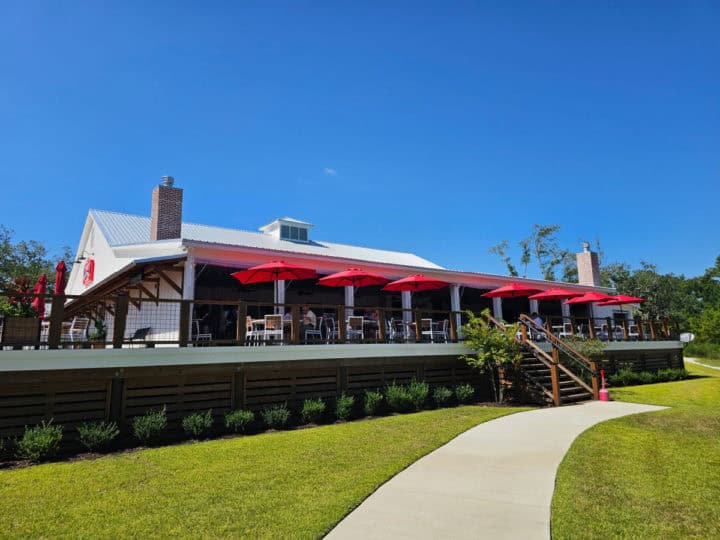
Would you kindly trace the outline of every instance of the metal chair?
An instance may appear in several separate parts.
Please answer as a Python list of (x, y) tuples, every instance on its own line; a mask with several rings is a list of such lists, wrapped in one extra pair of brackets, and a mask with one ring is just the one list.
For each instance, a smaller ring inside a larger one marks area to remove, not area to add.
[(427, 337), (432, 344), (433, 340), (433, 323), (432, 319), (428, 318), (424, 318), (420, 320), (420, 330), (421, 338), (423, 339)]
[(439, 339), (445, 342), (449, 341), (448, 329), (449, 327), (449, 321), (450, 320), (446, 319), (442, 321), (438, 321), (433, 324), (432, 331), (432, 335), (433, 341)]
[(388, 335), (388, 339), (391, 341), (395, 341), (399, 340), (404, 341), (406, 340), (406, 327), (403, 321), (398, 319), (390, 318), (390, 325)]
[(639, 328), (640, 327), (636, 324), (631, 324), (628, 328), (628, 338), (633, 341), (638, 341), (640, 337)]
[(305, 329), (305, 340), (307, 342), (309, 337), (313, 336), (321, 341), (323, 338), (324, 319), (323, 315), (318, 319), (317, 326), (314, 328), (309, 327)]

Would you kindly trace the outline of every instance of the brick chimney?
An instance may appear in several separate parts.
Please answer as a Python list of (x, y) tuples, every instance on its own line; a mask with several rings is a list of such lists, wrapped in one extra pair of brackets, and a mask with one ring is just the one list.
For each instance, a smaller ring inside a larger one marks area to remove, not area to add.
[(578, 281), (580, 285), (600, 286), (600, 272), (598, 254), (589, 250), (589, 243), (585, 242), (583, 244), (583, 251), (576, 254), (576, 259), (578, 274)]
[(151, 227), (150, 236), (153, 241), (157, 240), (176, 239), (181, 238), (182, 211), (183, 190), (174, 187), (174, 178), (171, 176), (163, 176), (161, 184), (155, 187), (152, 194), (151, 223)]

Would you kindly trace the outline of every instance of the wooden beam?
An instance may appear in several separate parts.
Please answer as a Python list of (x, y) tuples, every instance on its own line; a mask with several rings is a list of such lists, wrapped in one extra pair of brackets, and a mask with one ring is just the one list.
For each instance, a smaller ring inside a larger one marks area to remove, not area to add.
[(141, 292), (146, 294), (150, 299), (155, 300), (156, 305), (158, 305), (158, 297), (149, 291), (142, 283), (137, 283), (137, 287)]
[(183, 287), (179, 286), (171, 279), (164, 272), (164, 271), (154, 267), (153, 271), (169, 285), (182, 297), (183, 295)]

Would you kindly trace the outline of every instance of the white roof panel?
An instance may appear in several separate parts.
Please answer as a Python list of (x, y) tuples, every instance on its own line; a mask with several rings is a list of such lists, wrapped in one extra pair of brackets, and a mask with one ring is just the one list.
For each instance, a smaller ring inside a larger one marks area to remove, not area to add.
[[(232, 246), (237, 246), (323, 256), (372, 262), (437, 269), (442, 267), (411, 253), (391, 251), (319, 241), (299, 242), (278, 239), (268, 234), (248, 231), (187, 223), (182, 223), (182, 240), (187, 240)], [(150, 242), (150, 218), (146, 217), (99, 210), (90, 210), (91, 215), (111, 247), (146, 243)]]

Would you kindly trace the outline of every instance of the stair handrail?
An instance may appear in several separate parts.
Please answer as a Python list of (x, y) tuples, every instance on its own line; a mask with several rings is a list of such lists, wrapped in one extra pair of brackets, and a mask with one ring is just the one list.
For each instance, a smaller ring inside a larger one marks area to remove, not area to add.
[(560, 368), (589, 391), (591, 392), (595, 400), (599, 398), (598, 372), (595, 362), (590, 360), (568, 344), (554, 335), (548, 330), (531, 318), (524, 314), (521, 314), (519, 319), (522, 324), (527, 327), (533, 328), (537, 331), (542, 332), (547, 338), (554, 350), (561, 351), (565, 353), (574, 363), (590, 374), (592, 383), (592, 388), (568, 370), (559, 360), (560, 356), (557, 353), (557, 363)]

